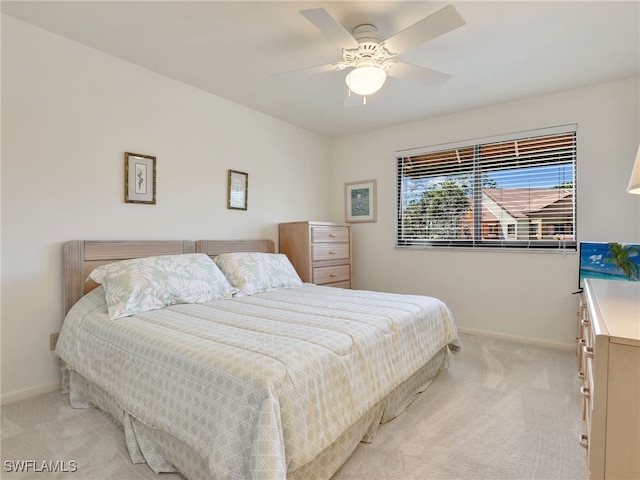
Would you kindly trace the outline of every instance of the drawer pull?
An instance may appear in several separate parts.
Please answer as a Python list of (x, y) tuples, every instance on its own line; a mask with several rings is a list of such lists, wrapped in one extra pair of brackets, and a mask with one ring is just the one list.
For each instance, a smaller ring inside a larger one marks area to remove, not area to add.
[(586, 357), (589, 358), (594, 358), (594, 354), (593, 347), (584, 346), (583, 348), (583, 352)]
[(337, 253), (335, 250), (331, 250), (333, 251), (329, 251), (329, 254), (334, 255)]
[(588, 435), (584, 434), (581, 434), (579, 442), (581, 447), (587, 449), (589, 445), (588, 444)]
[(329, 237), (332, 237), (333, 238), (337, 236), (335, 233), (329, 233)]
[(580, 388), (580, 392), (582, 396), (588, 399), (590, 398), (590, 389), (588, 388), (589, 387), (583, 386)]
[(334, 278), (335, 277), (338, 275), (335, 273), (330, 273), (330, 277)]

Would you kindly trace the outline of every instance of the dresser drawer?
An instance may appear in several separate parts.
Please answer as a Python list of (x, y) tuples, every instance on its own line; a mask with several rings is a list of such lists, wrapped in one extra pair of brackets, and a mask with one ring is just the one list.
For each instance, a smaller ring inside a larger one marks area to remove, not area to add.
[(337, 243), (335, 244), (329, 243), (323, 244), (312, 244), (312, 261), (319, 261), (341, 259), (350, 259), (350, 252), (349, 243)]
[(580, 388), (583, 399), (583, 420), (587, 422), (589, 426), (592, 409), (592, 396), (594, 392), (593, 371), (593, 362), (592, 358), (585, 358), (585, 377)]
[(340, 266), (320, 267), (313, 268), (313, 283), (320, 285), (321, 284), (326, 284), (338, 282), (348, 282), (350, 279), (350, 265), (338, 265)]
[(351, 289), (351, 282), (349, 281), (345, 281), (341, 282), (338, 282), (329, 284), (325, 284), (325, 286), (327, 286), (337, 288)]
[(311, 243), (328, 242), (349, 242), (349, 227), (343, 226), (313, 226), (311, 229)]

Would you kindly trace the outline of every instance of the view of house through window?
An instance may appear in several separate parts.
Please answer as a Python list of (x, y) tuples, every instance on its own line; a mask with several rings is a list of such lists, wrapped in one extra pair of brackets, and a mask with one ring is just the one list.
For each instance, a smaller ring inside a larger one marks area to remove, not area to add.
[(397, 153), (398, 206), (396, 243), (398, 247), (432, 246), (540, 248), (576, 249), (575, 232), (576, 126), (572, 125), (452, 145), (440, 146)]

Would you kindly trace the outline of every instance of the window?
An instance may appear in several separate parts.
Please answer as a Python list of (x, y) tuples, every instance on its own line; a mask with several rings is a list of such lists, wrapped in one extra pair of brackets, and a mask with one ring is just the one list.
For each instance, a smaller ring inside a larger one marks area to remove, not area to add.
[(502, 136), (412, 150), (397, 153), (398, 198), (396, 243), (397, 247), (444, 247), (545, 249), (556, 248), (576, 250), (575, 232), (576, 178), (576, 125), (571, 125)]

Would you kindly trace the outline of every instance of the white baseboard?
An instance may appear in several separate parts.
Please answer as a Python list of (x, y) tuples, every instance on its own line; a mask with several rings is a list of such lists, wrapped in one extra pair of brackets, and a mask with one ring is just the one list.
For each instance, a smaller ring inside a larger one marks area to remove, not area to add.
[(458, 331), (461, 333), (495, 338), (503, 340), (511, 341), (539, 346), (543, 346), (563, 350), (573, 350), (577, 347), (572, 343), (568, 343), (556, 342), (548, 340), (514, 335), (482, 330), (472, 329), (464, 327), (458, 327)]
[(7, 393), (2, 395), (0, 399), (0, 404), (4, 405), (15, 402), (20, 401), (43, 394), (52, 392), (61, 389), (61, 385), (59, 381), (55, 382), (17, 391)]

